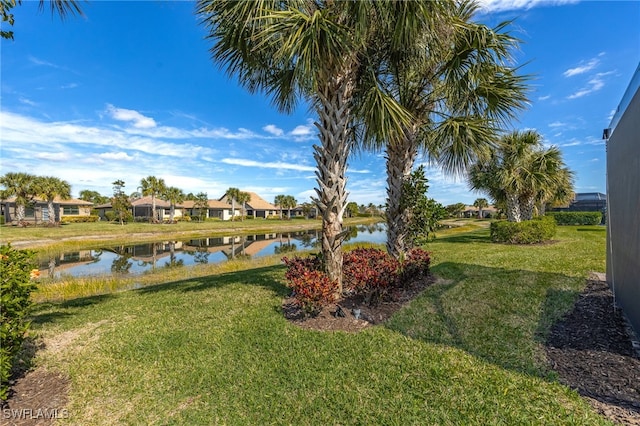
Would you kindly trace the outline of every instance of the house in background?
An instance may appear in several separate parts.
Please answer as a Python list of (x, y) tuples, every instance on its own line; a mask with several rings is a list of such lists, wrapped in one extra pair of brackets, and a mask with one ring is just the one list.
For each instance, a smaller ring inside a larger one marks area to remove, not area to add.
[[(279, 209), (275, 206), (265, 200), (257, 194), (253, 192), (243, 191), (249, 193), (250, 199), (245, 205), (245, 214), (254, 218), (267, 218), (279, 214)], [(226, 194), (217, 201), (226, 203), (231, 207), (230, 199)]]
[[(469, 218), (474, 217), (478, 217), (480, 212), (478, 208), (474, 206), (467, 205), (462, 213), (463, 217)], [(483, 219), (496, 217), (498, 210), (494, 206), (490, 205), (482, 209), (482, 217)]]
[[(230, 220), (234, 216), (241, 216), (241, 209), (239, 205), (236, 205), (235, 214), (232, 210), (232, 205), (226, 202), (217, 200), (208, 200), (208, 208), (203, 218), (216, 218), (222, 220)], [(199, 208), (195, 208), (195, 201), (187, 200), (182, 203), (185, 213), (189, 215), (192, 219), (200, 216)]]
[(636, 332), (640, 334), (640, 144), (638, 138), (640, 134), (640, 65), (639, 65), (613, 117), (609, 128), (605, 129), (603, 137), (607, 140), (607, 190), (608, 194), (607, 216), (607, 281), (613, 290), (616, 302), (623, 310)]
[[(170, 216), (170, 203), (157, 197), (155, 201), (156, 207), (156, 214), (152, 215), (153, 203), (151, 195), (136, 199), (130, 200), (132, 206), (130, 210), (134, 218), (147, 218), (155, 217), (161, 220), (169, 220)], [(110, 203), (99, 205), (94, 207), (98, 212), (99, 217), (103, 220), (107, 220), (107, 212), (113, 211), (112, 204)], [(183, 204), (176, 204), (174, 212), (174, 220), (181, 218), (183, 214)]]
[[(72, 198), (65, 200), (56, 197), (54, 200), (54, 211), (49, 213), (48, 202), (42, 198), (36, 197), (25, 207), (25, 222), (37, 224), (36, 223), (48, 222), (51, 214), (53, 214), (56, 222), (60, 222), (66, 217), (75, 217), (90, 216), (93, 203), (86, 201)], [(16, 219), (16, 210), (15, 197), (11, 197), (0, 201), (0, 215), (4, 216), (6, 223), (13, 223)]]

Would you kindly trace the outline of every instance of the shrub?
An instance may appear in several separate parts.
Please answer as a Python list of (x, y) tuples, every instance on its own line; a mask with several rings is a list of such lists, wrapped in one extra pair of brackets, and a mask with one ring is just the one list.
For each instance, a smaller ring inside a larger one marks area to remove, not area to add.
[(2, 307), (0, 311), (0, 400), (6, 400), (8, 396), (8, 383), (14, 361), (16, 356), (20, 350), (25, 335), (30, 325), (27, 320), (27, 316), (30, 305), (30, 294), (36, 287), (32, 280), (40, 274), (35, 268), (34, 252), (26, 250), (14, 250), (8, 245), (1, 245), (0, 250), (0, 303)]
[(550, 212), (546, 215), (554, 218), (557, 225), (599, 225), (602, 221), (602, 212), (597, 212), (568, 211), (566, 212)]
[(5, 223), (5, 217), (4, 215), (0, 215), (0, 225), (4, 225)]
[(296, 257), (290, 259), (284, 256), (283, 261), (288, 268), (285, 277), (288, 282), (288, 286), (292, 289), (294, 298), (297, 304), (308, 314), (315, 314), (323, 307), (334, 301), (337, 288), (337, 283), (330, 280), (324, 273), (320, 271), (321, 263), (317, 257), (302, 258)]
[(400, 263), (386, 252), (378, 249), (370, 248), (359, 248), (344, 254), (343, 261), (343, 284), (345, 291), (364, 295), (366, 303), (376, 303), (386, 295), (390, 289), (397, 287), (399, 284)]
[(513, 222), (499, 221), (491, 223), (490, 230), (491, 238), (493, 242), (497, 242), (515, 244), (533, 244), (551, 240), (556, 232), (556, 222), (549, 217), (545, 217), (527, 221), (517, 222)]
[(64, 217), (60, 220), (62, 224), (69, 223), (91, 223), (100, 221), (98, 216), (75, 216), (73, 217)]
[(402, 264), (402, 272), (400, 278), (401, 283), (405, 285), (416, 279), (428, 275), (430, 264), (430, 253), (423, 249), (419, 248), (413, 248), (408, 252), (406, 257)]

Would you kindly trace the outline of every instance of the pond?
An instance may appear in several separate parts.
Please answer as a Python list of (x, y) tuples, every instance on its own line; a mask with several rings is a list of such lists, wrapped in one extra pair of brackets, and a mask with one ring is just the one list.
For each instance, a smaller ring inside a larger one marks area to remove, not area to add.
[[(247, 259), (279, 254), (285, 255), (301, 250), (315, 249), (319, 246), (319, 229), (302, 231), (253, 235), (216, 237), (144, 243), (125, 245), (105, 245), (98, 248), (91, 248), (59, 253), (38, 259), (41, 277), (56, 278), (63, 276), (81, 277), (86, 276), (99, 276), (123, 274), (138, 274), (162, 268), (169, 268), (222, 262), (233, 259)], [(384, 224), (349, 226), (349, 234), (344, 241), (349, 243), (358, 242), (383, 243), (386, 241), (386, 229)]]

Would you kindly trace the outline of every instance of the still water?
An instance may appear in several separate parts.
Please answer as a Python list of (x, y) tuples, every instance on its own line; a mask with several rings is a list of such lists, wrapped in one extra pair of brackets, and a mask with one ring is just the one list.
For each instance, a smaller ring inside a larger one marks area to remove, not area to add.
[[(56, 278), (63, 276), (99, 276), (123, 274), (138, 274), (158, 269), (222, 262), (233, 259), (248, 259), (277, 254), (291, 254), (299, 250), (309, 250), (319, 247), (319, 229), (293, 232), (238, 236), (217, 237), (111, 246), (66, 252), (39, 259), (39, 266), (41, 277)], [(350, 232), (345, 241), (349, 243), (358, 242), (385, 243), (386, 239), (386, 227), (382, 224), (362, 225), (348, 228)]]

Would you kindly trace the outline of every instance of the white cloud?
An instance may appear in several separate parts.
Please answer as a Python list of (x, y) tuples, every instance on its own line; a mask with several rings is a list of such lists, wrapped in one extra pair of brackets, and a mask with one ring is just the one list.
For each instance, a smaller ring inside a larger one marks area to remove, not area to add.
[(557, 121), (555, 122), (551, 123), (547, 126), (554, 128), (567, 126), (566, 125), (566, 123), (561, 122)]
[(601, 89), (605, 84), (601, 77), (602, 75), (606, 75), (608, 73), (600, 73), (593, 78), (588, 81), (588, 86), (582, 88), (567, 97), (567, 99), (574, 99), (582, 97), (592, 93)]
[(60, 152), (60, 153), (39, 152), (32, 155), (38, 159), (44, 160), (55, 161), (65, 161), (70, 159), (69, 154)]
[(31, 106), (36, 106), (39, 105), (35, 102), (27, 98), (23, 97), (19, 97), (19, 99), (18, 99), (20, 103)]
[(252, 167), (273, 169), (284, 170), (282, 169), (310, 172), (316, 171), (315, 167), (298, 164), (287, 163), (281, 162), (262, 162), (251, 160), (242, 159), (234, 158), (225, 158), (220, 161), (226, 164), (243, 166), (246, 167)]
[(577, 75), (583, 74), (590, 71), (596, 67), (600, 62), (598, 58), (593, 58), (586, 63), (582, 63), (576, 67), (567, 70), (562, 74), (566, 77), (571, 77)]
[(538, 97), (539, 102), (540, 101), (544, 101), (547, 100), (552, 96), (548, 95), (544, 95), (546, 96), (542, 96)]
[(134, 157), (124, 152), (105, 152), (107, 153), (98, 154), (97, 157), (101, 159), (109, 160), (126, 161), (130, 161), (134, 160)]
[(147, 117), (136, 111), (122, 108), (118, 108), (108, 103), (106, 111), (108, 115), (112, 118), (116, 120), (128, 122), (132, 122), (135, 128), (140, 128), (144, 129), (156, 127), (156, 123), (153, 118)]
[(263, 127), (263, 130), (275, 136), (282, 136), (284, 133), (284, 131), (276, 126), (272, 124), (270, 124)]
[(580, 0), (479, 0), (479, 2), (481, 9), (486, 12), (496, 12), (522, 9), (527, 10), (539, 6), (555, 6), (576, 3)]

